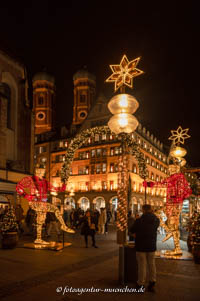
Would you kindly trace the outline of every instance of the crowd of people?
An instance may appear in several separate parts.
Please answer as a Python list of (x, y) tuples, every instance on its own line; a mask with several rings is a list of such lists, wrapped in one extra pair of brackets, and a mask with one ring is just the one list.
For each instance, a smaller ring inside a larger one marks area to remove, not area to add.
[[(89, 209), (85, 212), (80, 208), (77, 209), (73, 208), (70, 210), (63, 210), (63, 219), (66, 225), (75, 230), (80, 229), (82, 234), (84, 226), (86, 229), (86, 219), (90, 216), (92, 220), (92, 225), (88, 224), (95, 231), (85, 231), (88, 232), (87, 236), (92, 233), (92, 238), (97, 231), (100, 234), (108, 234), (108, 225), (111, 221), (112, 215), (111, 211), (104, 208), (89, 210)], [(19, 230), (19, 234), (35, 235), (36, 217), (36, 212), (30, 206), (25, 216), (22, 206), (19, 204), (17, 204), (15, 210), (14, 210)], [(45, 223), (43, 228), (44, 236), (49, 237), (52, 235), (52, 231), (59, 235), (61, 234), (60, 226), (54, 212), (47, 212), (46, 217)], [(1, 206), (0, 209), (0, 220), (9, 208), (10, 207), (6, 206), (5, 207)]]
[[(128, 233), (130, 241), (135, 241), (136, 255), (138, 266), (138, 275), (137, 288), (145, 287), (144, 286), (146, 279), (146, 274), (148, 269), (150, 281), (148, 287), (149, 291), (155, 291), (156, 275), (155, 258), (156, 240), (158, 229), (160, 222), (158, 218), (154, 213), (150, 205), (143, 205), (142, 213), (129, 211), (128, 214)], [(86, 248), (88, 248), (88, 236), (90, 236), (92, 241), (92, 247), (97, 248), (95, 236), (96, 233), (103, 234), (108, 234), (108, 225), (112, 218), (112, 214), (110, 210), (105, 208), (90, 210), (88, 209), (85, 213), (81, 208), (64, 211), (63, 214), (63, 218), (67, 226), (68, 226), (80, 233), (84, 238)], [(15, 214), (18, 225), (19, 232), (21, 233), (25, 232), (24, 221), (29, 234), (34, 235), (34, 230), (36, 223), (36, 213), (30, 206), (27, 212), (26, 216), (24, 216), (24, 211), (20, 204), (18, 204), (15, 209)], [(47, 212), (44, 228), (44, 236), (49, 237), (52, 233), (52, 228), (56, 232), (58, 236), (61, 234), (59, 224), (54, 212)], [(0, 210), (0, 221), (9, 208), (8, 206), (2, 207), (1, 205)]]

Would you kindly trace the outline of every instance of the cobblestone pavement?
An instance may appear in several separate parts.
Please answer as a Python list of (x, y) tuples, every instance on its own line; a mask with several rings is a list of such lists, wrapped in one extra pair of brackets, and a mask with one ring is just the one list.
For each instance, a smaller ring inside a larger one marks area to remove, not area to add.
[[(78, 233), (74, 235), (66, 235), (65, 240), (73, 242), (71, 246), (59, 252), (18, 248), (11, 250), (0, 250), (0, 264), (1, 268), (0, 279), (0, 298), (2, 301), (29, 300), (29, 301), (52, 300), (89, 300), (93, 299), (98, 300), (140, 300), (172, 300), (176, 301), (183, 300), (200, 300), (200, 266), (191, 261), (160, 259), (156, 259), (157, 269), (157, 290), (156, 294), (145, 292), (144, 294), (134, 293), (120, 293), (114, 292), (110, 293), (102, 292), (76, 294), (78, 293), (64, 293), (64, 286), (76, 288), (98, 288), (103, 290), (109, 288), (116, 290), (118, 288), (124, 288), (118, 282), (118, 247), (115, 242), (116, 236), (113, 231), (106, 236), (97, 236), (97, 241), (98, 249), (90, 248), (84, 248), (83, 239)], [(158, 248), (168, 249), (172, 248), (172, 242), (161, 243), (162, 236), (158, 235)], [(181, 242), (182, 248), (186, 249), (186, 242)], [(128, 283), (128, 288), (134, 288), (133, 283)], [(55, 290), (62, 287), (62, 291), (59, 293)]]

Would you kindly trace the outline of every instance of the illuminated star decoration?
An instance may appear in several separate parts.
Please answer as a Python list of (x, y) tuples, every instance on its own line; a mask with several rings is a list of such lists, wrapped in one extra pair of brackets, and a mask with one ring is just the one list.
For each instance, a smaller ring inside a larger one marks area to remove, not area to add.
[(140, 57), (137, 58), (129, 62), (126, 55), (124, 55), (119, 65), (110, 65), (111, 71), (112, 69), (113, 74), (106, 79), (106, 82), (115, 82), (115, 93), (121, 86), (125, 85), (131, 88), (133, 88), (133, 78), (140, 75), (140, 74), (145, 73), (141, 70), (136, 68), (137, 65), (140, 59)]
[(172, 137), (171, 135), (168, 139), (173, 141), (173, 144), (180, 144), (180, 143), (184, 144), (184, 140), (190, 137), (187, 133), (189, 129), (189, 128), (183, 130), (181, 126), (179, 126), (177, 130), (173, 130), (171, 131), (172, 135)]

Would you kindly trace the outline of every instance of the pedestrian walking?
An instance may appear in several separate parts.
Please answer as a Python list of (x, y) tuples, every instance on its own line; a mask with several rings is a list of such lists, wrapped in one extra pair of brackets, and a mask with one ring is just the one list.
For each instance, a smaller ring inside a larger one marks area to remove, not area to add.
[(58, 222), (54, 212), (47, 212), (46, 219), (46, 223), (50, 225), (48, 226), (47, 231), (47, 235), (50, 236), (51, 234), (52, 229), (54, 228), (55, 232), (56, 230), (57, 235), (60, 235), (60, 232), (58, 226)]
[(108, 224), (109, 224), (112, 217), (111, 211), (109, 210), (110, 209), (106, 210), (106, 217), (105, 230), (105, 234), (108, 234)]
[(101, 211), (98, 222), (98, 230), (99, 234), (104, 234), (105, 232), (105, 226), (107, 218), (106, 216), (106, 212), (105, 208), (100, 208)]
[(85, 240), (85, 247), (88, 248), (88, 236), (91, 236), (92, 240), (92, 246), (95, 248), (99, 248), (96, 246), (95, 237), (96, 230), (95, 221), (95, 216), (90, 213), (92, 212), (88, 211), (87, 210), (85, 215), (79, 223), (80, 224), (82, 224), (81, 231), (81, 235), (83, 235)]
[(137, 288), (139, 289), (145, 285), (146, 280), (147, 268), (149, 273), (149, 283), (147, 287), (148, 291), (155, 292), (156, 276), (155, 255), (156, 247), (157, 233), (157, 229), (159, 226), (160, 222), (156, 215), (152, 213), (151, 205), (145, 204), (142, 208), (143, 214), (140, 218), (136, 219), (136, 220), (131, 229), (130, 232), (135, 234), (136, 257), (138, 265), (138, 275)]
[(29, 235), (33, 234), (34, 226), (34, 222), (36, 218), (36, 213), (30, 206), (29, 208), (26, 215), (25, 220), (25, 222), (29, 232), (28, 234), (31, 234)]

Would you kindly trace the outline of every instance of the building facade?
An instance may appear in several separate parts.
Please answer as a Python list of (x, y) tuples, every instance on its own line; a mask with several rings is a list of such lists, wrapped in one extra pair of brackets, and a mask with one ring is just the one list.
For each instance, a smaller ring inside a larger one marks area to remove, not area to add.
[(28, 96), (28, 84), (26, 70), (24, 66), (20, 63), (6, 54), (0, 51), (0, 204), (4, 205), (8, 202), (14, 204), (16, 200), (15, 186), (18, 181), (31, 172), (33, 153), (33, 134), (31, 126), (32, 124), (32, 116)]
[[(69, 207), (81, 207), (82, 209), (106, 207), (115, 210), (117, 206), (117, 187), (118, 161), (122, 151), (120, 144), (115, 135), (97, 135), (88, 139), (80, 149), (76, 151), (70, 172), (70, 176), (68, 181), (66, 194), (62, 196), (53, 196), (53, 201), (58, 203), (62, 200)], [(74, 133), (79, 133), (87, 129), (97, 126), (106, 125), (111, 115), (107, 107), (108, 100), (101, 94), (95, 101), (95, 78), (88, 72), (81, 70), (74, 75), (74, 96), (73, 119), (72, 127), (69, 129), (61, 129), (60, 134), (56, 134), (56, 132), (43, 128), (44, 132), (35, 136), (35, 163), (45, 164), (46, 168), (46, 177), (54, 186), (61, 186), (60, 171), (64, 161), (66, 152)], [(168, 158), (163, 149), (162, 143), (140, 124), (137, 129), (132, 135), (139, 145), (147, 163), (148, 173), (148, 181), (161, 181), (167, 176), (168, 170)], [(144, 193), (143, 180), (139, 175), (138, 165), (136, 160), (133, 156), (129, 155), (128, 161), (130, 178), (130, 197), (129, 208), (134, 211), (139, 210), (144, 203)], [(165, 199), (165, 190), (161, 188), (153, 188), (147, 187), (147, 202), (155, 207), (163, 206)], [(38, 104), (34, 103), (34, 107), (36, 111)]]

